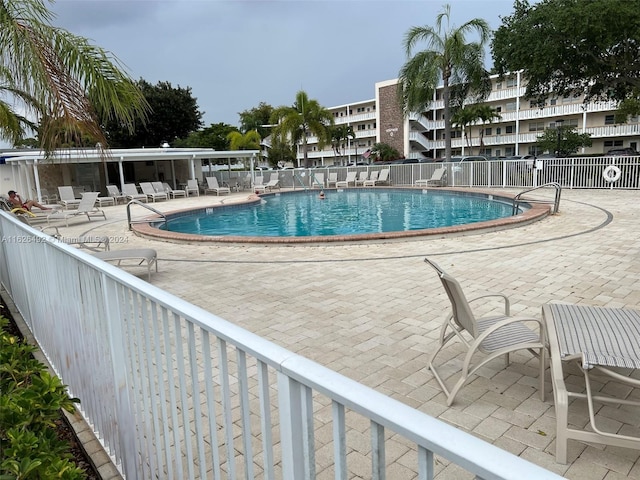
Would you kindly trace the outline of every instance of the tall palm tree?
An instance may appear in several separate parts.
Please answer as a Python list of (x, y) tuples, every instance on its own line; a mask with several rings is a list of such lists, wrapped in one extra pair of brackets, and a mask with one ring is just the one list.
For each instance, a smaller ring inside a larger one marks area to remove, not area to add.
[(322, 149), (328, 140), (328, 127), (333, 125), (333, 116), (327, 109), (323, 107), (315, 100), (309, 99), (307, 93), (303, 91), (299, 91), (296, 95), (295, 103), (290, 107), (280, 107), (274, 110), (271, 120), (271, 124), (278, 124), (274, 127), (272, 135), (279, 137), (282, 140), (288, 139), (294, 144), (301, 142), (303, 151), (304, 164), (307, 168), (310, 166), (308, 157), (307, 144), (307, 138), (310, 133), (318, 137), (318, 147)]
[[(489, 40), (490, 30), (487, 22), (481, 19), (473, 19), (456, 28), (450, 28), (450, 5), (445, 5), (442, 12), (436, 18), (436, 29), (429, 26), (413, 27), (405, 34), (404, 45), (408, 59), (401, 69), (399, 75), (399, 95), (406, 116), (410, 112), (420, 112), (426, 110), (433, 100), (434, 92), (441, 79), (443, 83), (444, 118), (445, 128), (445, 157), (450, 159), (451, 153), (451, 85), (462, 84), (471, 86), (471, 92), (486, 93), (488, 74), (484, 68), (484, 46)], [(466, 42), (466, 34), (477, 32), (479, 38), (479, 42)], [(414, 48), (420, 42), (426, 42), (427, 48), (412, 55)], [(446, 20), (447, 30), (443, 31), (443, 24)]]
[(243, 134), (238, 131), (233, 131), (228, 134), (227, 138), (230, 144), (229, 148), (232, 150), (260, 150), (261, 135), (255, 130), (251, 130)]
[(349, 139), (355, 139), (355, 134), (352, 126), (344, 124), (342, 125), (333, 126), (329, 129), (332, 146), (335, 154), (337, 158), (342, 157), (341, 150), (341, 145), (344, 143), (348, 143)]
[(0, 137), (13, 143), (19, 141), (27, 129), (37, 127), (40, 146), (49, 152), (58, 146), (89, 138), (106, 146), (106, 139), (100, 125), (104, 119), (117, 119), (132, 131), (135, 120), (145, 120), (148, 106), (138, 87), (124, 72), (118, 60), (107, 52), (90, 44), (88, 40), (51, 25), (53, 14), (46, 8), (44, 0), (3, 0), (0, 5), (0, 92), (5, 93), (0, 99)]
[[(475, 112), (476, 110), (477, 120), (481, 121), (483, 125), (487, 123), (492, 123), (494, 119), (501, 119), (501, 116), (496, 109), (490, 106), (485, 104), (476, 105)], [(479, 136), (480, 140), (480, 150), (485, 146), (483, 141), (485, 129), (481, 127)]]

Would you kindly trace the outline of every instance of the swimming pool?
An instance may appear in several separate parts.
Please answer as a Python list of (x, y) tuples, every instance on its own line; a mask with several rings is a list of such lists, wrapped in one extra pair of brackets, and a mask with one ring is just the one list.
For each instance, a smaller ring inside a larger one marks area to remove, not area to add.
[(372, 188), (325, 190), (325, 199), (319, 199), (319, 190), (268, 194), (248, 204), (209, 207), (168, 214), (166, 226), (157, 224), (155, 228), (136, 228), (141, 235), (176, 240), (257, 242), (276, 243), (297, 243), (317, 241), (356, 240), (403, 237), (450, 231), (462, 232), (475, 228), (494, 228), (495, 221), (507, 226), (523, 215), (512, 216), (512, 204), (509, 197), (469, 191), (449, 191), (378, 187)]

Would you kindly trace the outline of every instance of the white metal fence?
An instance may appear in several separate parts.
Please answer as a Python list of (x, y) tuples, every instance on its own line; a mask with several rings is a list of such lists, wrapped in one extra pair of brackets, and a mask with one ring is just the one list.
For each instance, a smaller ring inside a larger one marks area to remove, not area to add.
[[(348, 171), (377, 170), (390, 168), (390, 184), (397, 186), (413, 186), (416, 180), (430, 178), (436, 168), (444, 167), (447, 169), (447, 182), (449, 186), (505, 188), (528, 188), (552, 182), (558, 183), (564, 188), (579, 188), (640, 189), (640, 157), (618, 156), (616, 157), (591, 157), (547, 158), (536, 161), (530, 160), (497, 160), (477, 162), (447, 163), (422, 163), (360, 166), (354, 167), (325, 167), (309, 169), (283, 170), (279, 172), (281, 186), (292, 188), (308, 188), (314, 175), (321, 172), (326, 180), (331, 172), (337, 173), (339, 181), (345, 180)], [(611, 182), (606, 179), (603, 174), (606, 168), (613, 165), (620, 171), (619, 178)], [(229, 171), (218, 171), (219, 179), (224, 182), (229, 180)], [(239, 175), (236, 171), (231, 175)]]
[(481, 479), (560, 479), (556, 475), (265, 340), (86, 253), (59, 242), (15, 220), (11, 215), (0, 211), (0, 281), (24, 317), (44, 353), (73, 396), (81, 398), (81, 411), (127, 479), (314, 479), (317, 475), (326, 478), (434, 478), (436, 456), (448, 459)]

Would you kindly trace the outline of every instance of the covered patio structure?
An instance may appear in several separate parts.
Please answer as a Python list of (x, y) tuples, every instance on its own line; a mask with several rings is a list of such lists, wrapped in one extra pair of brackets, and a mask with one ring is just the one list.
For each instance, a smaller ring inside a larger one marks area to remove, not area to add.
[(0, 183), (3, 192), (13, 189), (23, 192), (28, 196), (43, 201), (43, 189), (55, 191), (58, 186), (65, 185), (80, 187), (90, 191), (106, 192), (106, 184), (117, 184), (121, 190), (125, 183), (138, 183), (142, 181), (164, 181), (177, 188), (191, 179), (201, 179), (203, 171), (203, 161), (213, 161), (226, 160), (231, 164), (232, 159), (241, 160), (252, 172), (255, 161), (259, 154), (259, 150), (217, 151), (212, 149), (159, 147), (155, 148), (123, 149), (106, 150), (101, 148), (87, 149), (60, 149), (47, 156), (44, 151), (19, 150), (2, 152), (5, 164), (0, 166)]

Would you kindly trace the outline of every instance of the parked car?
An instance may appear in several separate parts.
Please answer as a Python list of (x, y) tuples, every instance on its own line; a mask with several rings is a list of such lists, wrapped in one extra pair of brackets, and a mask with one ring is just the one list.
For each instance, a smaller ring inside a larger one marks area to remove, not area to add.
[(636, 151), (632, 148), (614, 148), (616, 149), (611, 149), (607, 152), (606, 156), (639, 156), (640, 154), (640, 153)]
[(461, 163), (466, 162), (487, 161), (486, 157), (478, 155), (479, 156), (452, 156), (449, 161), (449, 162), (453, 163), (452, 170), (453, 172), (457, 172), (462, 170)]
[(532, 169), (534, 165), (534, 162), (536, 157), (533, 155), (511, 155), (513, 156), (508, 156), (507, 155), (506, 160), (526, 160), (526, 166), (528, 169)]

